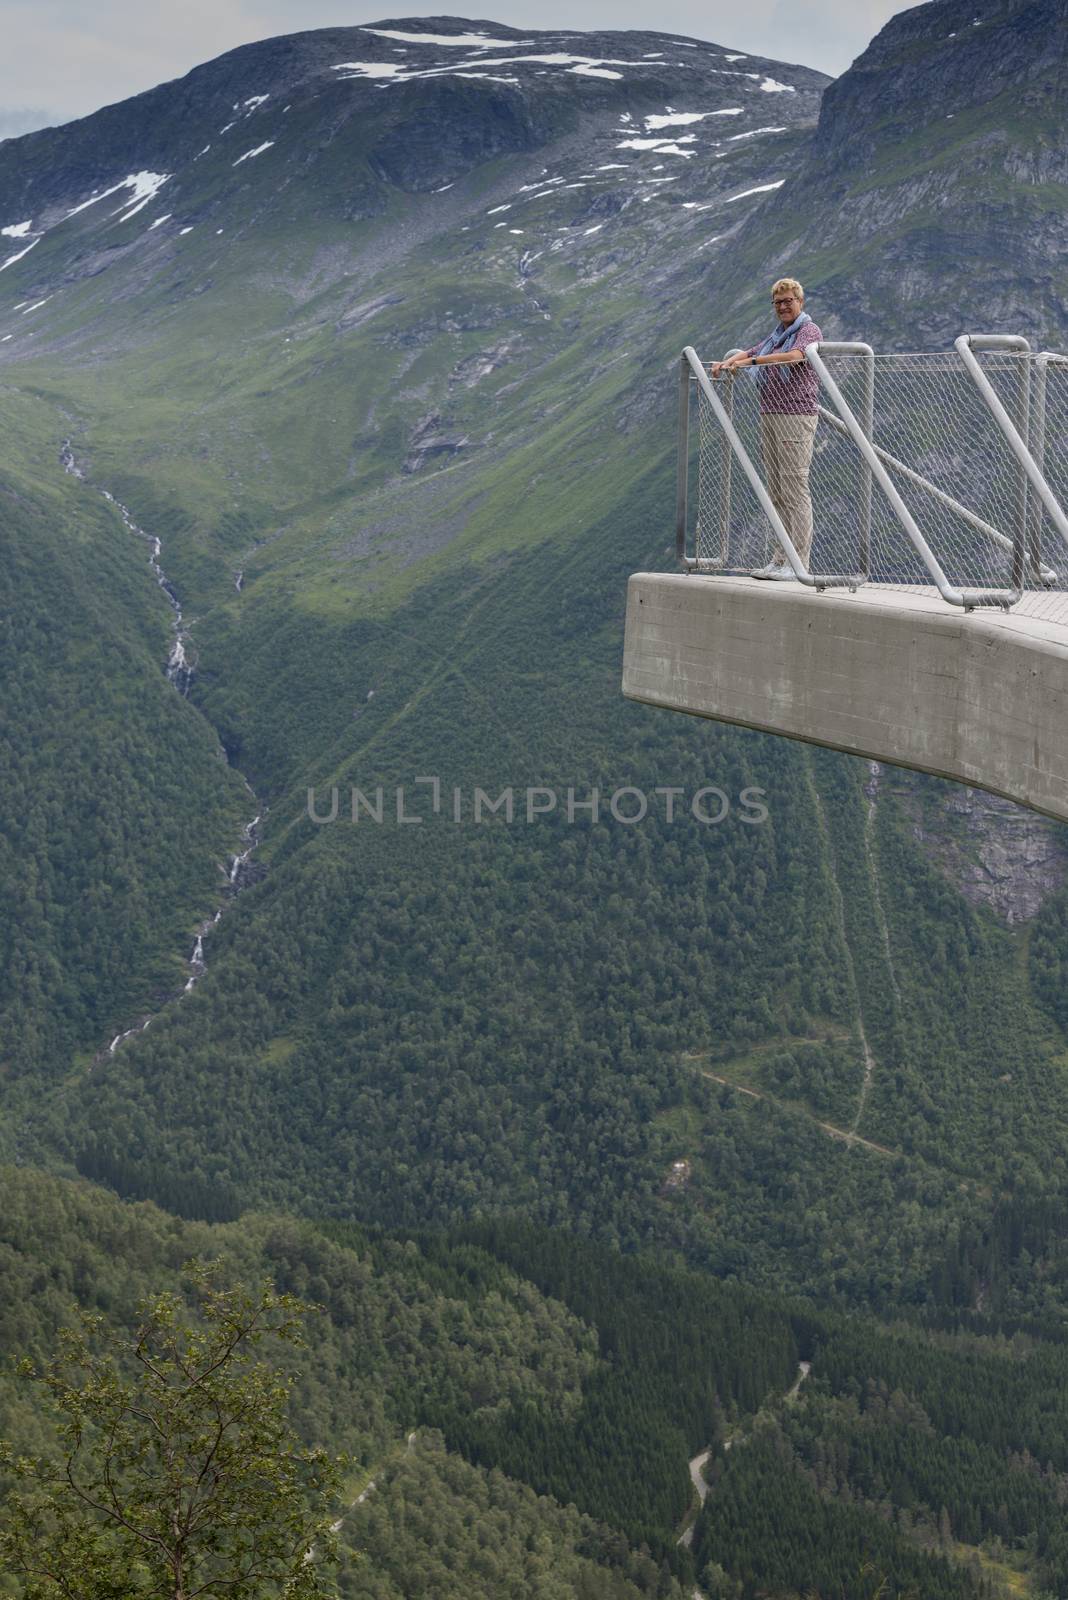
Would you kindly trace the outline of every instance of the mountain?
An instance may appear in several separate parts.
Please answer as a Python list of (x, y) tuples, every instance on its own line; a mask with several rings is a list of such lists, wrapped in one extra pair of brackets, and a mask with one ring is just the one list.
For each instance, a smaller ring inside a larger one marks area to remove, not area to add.
[[(56, 596), (10, 554), (13, 667), (28, 674), (5, 814), (40, 796), (45, 815), (9, 858), (20, 896), (4, 903), (9, 971), (2, 1094), (6, 1151), (214, 1221), (256, 1204), (406, 1228), (510, 1212), (631, 1246), (652, 1240), (713, 1272), (879, 1308), (966, 1306), (1048, 1315), (1064, 1300), (1052, 1229), (1064, 1176), (1063, 899), (1054, 891), (1022, 933), (964, 899), (915, 834), (942, 831), (951, 875), (971, 848), (932, 794), (872, 783), (863, 764), (622, 704), (618, 691), (623, 586), (631, 569), (669, 564), (674, 360), (686, 340), (714, 350), (760, 319), (770, 277), (792, 267), (840, 327), (851, 303), (873, 308), (848, 331), (909, 340), (892, 238), (924, 239), (905, 153), (917, 127), (935, 142), (927, 86), (944, 68), (955, 5), (936, 0), (888, 29), (853, 71), (881, 74), (881, 135), (848, 74), (820, 103), (819, 75), (670, 34), (524, 34), (462, 19), (403, 19), (255, 44), (84, 122), (0, 144), (0, 213), (12, 252), (0, 264), (0, 407), (11, 452), (2, 483)], [(872, 256), (839, 198), (860, 171), (879, 176), (883, 233)], [(60, 610), (82, 629), (76, 660), (56, 672), (48, 625)], [(976, 234), (971, 274), (1006, 272), (1006, 235)], [(1046, 197), (1006, 168), (1023, 239)], [(1012, 6), (972, 31), (996, 51), (1029, 8)], [(182, 805), (165, 822), (114, 795), (167, 795), (178, 780)], [(689, 802), (711, 784), (729, 798), (723, 825), (702, 824)], [(1042, 27), (1027, 94), (1060, 82)], [(970, 214), (976, 186), (945, 191), (945, 226)], [(122, 931), (104, 982), (84, 957)], [(763, 789), (769, 821), (750, 827), (742, 791)], [(475, 817), (476, 788), (514, 808)], [(98, 884), (102, 832), (121, 861)], [(975, 142), (1001, 124), (984, 101)], [(670, 821), (662, 790), (685, 793)]]
[[(194, 1252), (322, 1303), (296, 1386), (303, 1434), (353, 1448), (357, 1463), (341, 1592), (371, 1600), (409, 1593), (629, 1600), (644, 1595), (870, 1594), (878, 1588), (958, 1598), (1064, 1589), (1065, 1377), (1068, 896), (1060, 885), (1060, 830), (1026, 831), (947, 785), (623, 703), (618, 674), (626, 575), (672, 563), (674, 363), (684, 341), (714, 352), (764, 324), (771, 278), (796, 270), (825, 328), (896, 348), (946, 339), (983, 313), (1056, 341), (1066, 329), (1055, 255), (1064, 98), (1062, 8), (990, 4), (976, 20), (951, 0), (935, 0), (893, 21), (842, 80), (664, 33), (543, 34), (458, 18), (396, 19), (255, 44), (81, 123), (0, 143), (0, 616), (0, 1153), (1, 1353), (44, 1352), (77, 1303), (121, 1323)], [(49, 1429), (2, 1378), (2, 1430), (21, 1448), (47, 1447)], [(708, 1448), (703, 1511), (685, 1463)]]
[(1062, 346), (1068, 322), (1068, 289), (1063, 272), (1068, 171), (1064, 134), (1064, 98), (1068, 67), (1068, 11), (1063, 0), (995, 0), (978, 8), (967, 0), (941, 0), (902, 11), (823, 97), (816, 135), (776, 202), (740, 240), (729, 288), (745, 295), (748, 275), (759, 260), (762, 278), (783, 255), (802, 259), (828, 310), (821, 325), (844, 337), (862, 335), (878, 348), (943, 349), (961, 330), (1022, 332), (1038, 345)]

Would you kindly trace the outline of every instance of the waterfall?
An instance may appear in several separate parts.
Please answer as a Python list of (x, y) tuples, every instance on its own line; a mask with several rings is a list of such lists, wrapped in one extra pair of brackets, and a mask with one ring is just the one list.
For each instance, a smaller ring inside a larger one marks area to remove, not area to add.
[(262, 817), (258, 815), (243, 829), (243, 838), (247, 844), (245, 850), (231, 857), (229, 876), (229, 883), (236, 890), (241, 887), (240, 880), (242, 873), (258, 842), (258, 829)]
[[(183, 624), (183, 614), (178, 594), (162, 567), (162, 543), (159, 537), (148, 533), (137, 524), (126, 506), (107, 489), (99, 488), (103, 498), (118, 511), (124, 526), (148, 546), (150, 567), (171, 608), (173, 638), (164, 668), (165, 675), (182, 697), (187, 697), (195, 672), (195, 661), (191, 660), (187, 647), (191, 647), (190, 637)], [(248, 862), (259, 842), (259, 830), (263, 813), (258, 813), (242, 830), (243, 850), (230, 858), (228, 885), (234, 896), (244, 887), (241, 880)], [(189, 974), (179, 997), (190, 992), (207, 970), (203, 941), (222, 918), (224, 907), (220, 906), (196, 931), (192, 953), (189, 959)], [(145, 1031), (159, 1012), (145, 1014), (133, 1027), (116, 1034), (95, 1059), (100, 1060), (113, 1055), (126, 1040)], [(75, 457), (71, 439), (65, 439), (60, 450), (60, 461), (65, 472), (83, 482), (89, 482)], [(235, 586), (240, 590), (244, 573), (238, 572)], [(246, 781), (246, 789), (254, 802), (256, 796)]]

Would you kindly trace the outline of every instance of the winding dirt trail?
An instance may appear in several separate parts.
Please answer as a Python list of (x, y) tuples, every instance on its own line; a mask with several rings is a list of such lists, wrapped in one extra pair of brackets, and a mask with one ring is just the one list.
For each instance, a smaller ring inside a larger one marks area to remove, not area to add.
[(817, 1117), (805, 1108), (786, 1103), (772, 1095), (732, 1081), (706, 1069), (697, 1068), (698, 1075), (752, 1099), (765, 1102), (784, 1112), (791, 1112), (802, 1117), (831, 1138), (851, 1146), (857, 1146), (885, 1157), (894, 1158), (900, 1153), (861, 1136), (855, 1131), (855, 1127), (847, 1129), (830, 1123)]
[[(856, 999), (856, 1019), (864, 1066), (855, 1114), (847, 1136), (859, 1141), (858, 1129), (869, 1097), (875, 1069), (875, 1060), (865, 1031), (861, 993), (847, 927), (844, 898), (839, 879), (826, 813), (821, 796), (813, 783), (812, 792), (825, 855), (829, 865), (830, 881), (835, 910), (835, 920), (840, 938), (850, 985)], [(867, 829), (872, 813), (871, 809), (866, 820), (865, 842), (867, 847)]]
[[(689, 1461), (689, 1471), (700, 1505), (697, 1513), (678, 1539), (677, 1544), (688, 1549), (692, 1547), (696, 1519), (710, 1492), (710, 1487), (703, 1475), (703, 1469), (714, 1451), (710, 1446)], [(798, 1375), (792, 1386), (782, 1397), (782, 1404), (790, 1404), (797, 1399), (803, 1384), (811, 1372), (811, 1362), (801, 1361), (798, 1366)], [(724, 1441), (724, 1453), (729, 1452), (735, 1443), (744, 1443), (744, 1435), (737, 1435)], [(692, 1600), (705, 1600), (701, 1590), (695, 1586), (692, 1592)]]

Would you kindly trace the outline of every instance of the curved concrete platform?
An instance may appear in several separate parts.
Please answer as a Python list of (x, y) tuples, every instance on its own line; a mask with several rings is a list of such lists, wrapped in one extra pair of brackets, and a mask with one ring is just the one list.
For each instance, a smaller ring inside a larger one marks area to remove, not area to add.
[(1068, 820), (1068, 627), (1035, 612), (1049, 606), (1050, 596), (1025, 597), (1017, 611), (961, 613), (925, 590), (882, 587), (818, 593), (796, 584), (688, 574), (639, 573), (629, 580), (622, 693), (629, 699), (794, 738), (916, 769), (989, 790), (1059, 820)]

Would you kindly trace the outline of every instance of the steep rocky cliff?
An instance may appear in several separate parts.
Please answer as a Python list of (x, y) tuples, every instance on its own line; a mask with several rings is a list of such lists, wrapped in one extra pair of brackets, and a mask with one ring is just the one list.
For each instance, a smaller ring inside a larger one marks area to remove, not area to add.
[[(874, 336), (885, 348), (918, 349), (942, 346), (965, 327), (1021, 331), (1040, 342), (1061, 339), (1068, 327), (1068, 280), (1064, 265), (1068, 234), (1068, 5), (1065, 0), (934, 0), (896, 16), (823, 99), (817, 132), (807, 155), (778, 198), (775, 210), (790, 217), (774, 227), (771, 244), (752, 221), (739, 242), (739, 254), (762, 263), (762, 277), (786, 256), (798, 264), (799, 274), (820, 293), (824, 326), (841, 335)], [(745, 276), (731, 274), (731, 288), (745, 298)]]
[(1047, 899), (1064, 885), (1068, 871), (1068, 830), (1009, 801), (979, 790), (925, 778), (874, 762), (872, 793), (893, 794), (911, 820), (914, 837), (934, 864), (971, 904), (986, 906), (1011, 927), (1026, 923), (1036, 916)]

